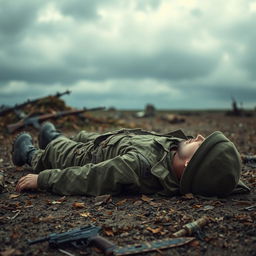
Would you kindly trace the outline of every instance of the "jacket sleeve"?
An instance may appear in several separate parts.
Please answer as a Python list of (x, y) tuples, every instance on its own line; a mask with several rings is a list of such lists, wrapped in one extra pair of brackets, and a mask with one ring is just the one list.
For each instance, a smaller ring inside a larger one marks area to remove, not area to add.
[(107, 160), (97, 164), (90, 163), (83, 166), (79, 166), (69, 167), (62, 170), (58, 169), (51, 169), (42, 171), (39, 175), (38, 180), (38, 188), (50, 191), (62, 195), (90, 195), (95, 196), (103, 194), (118, 194), (126, 189), (130, 190), (134, 190), (134, 192), (138, 192), (140, 186), (139, 179), (137, 174), (140, 167), (139, 160), (136, 152), (129, 152), (121, 156), (118, 156), (112, 159)]

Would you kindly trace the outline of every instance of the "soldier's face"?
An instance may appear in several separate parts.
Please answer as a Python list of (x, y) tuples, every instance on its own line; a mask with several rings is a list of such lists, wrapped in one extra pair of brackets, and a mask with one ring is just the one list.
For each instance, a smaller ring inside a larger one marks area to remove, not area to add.
[(196, 151), (198, 149), (205, 139), (206, 138), (199, 134), (196, 138), (191, 139), (180, 142), (178, 148), (177, 153), (181, 159), (185, 159), (189, 161), (192, 157)]
[(179, 179), (180, 179), (185, 169), (192, 157), (196, 151), (198, 149), (205, 139), (202, 135), (197, 135), (197, 137), (196, 138), (182, 141), (179, 143), (178, 148), (173, 158), (173, 168), (178, 178)]

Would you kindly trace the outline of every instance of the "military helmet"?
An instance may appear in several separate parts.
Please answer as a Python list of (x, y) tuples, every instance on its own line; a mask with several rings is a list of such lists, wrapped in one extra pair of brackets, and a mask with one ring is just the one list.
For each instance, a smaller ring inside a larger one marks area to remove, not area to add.
[(180, 192), (183, 194), (190, 193), (208, 196), (225, 196), (231, 193), (235, 188), (239, 181), (242, 165), (240, 156), (234, 144), (219, 131), (216, 131), (207, 137), (194, 154), (185, 169), (180, 181)]

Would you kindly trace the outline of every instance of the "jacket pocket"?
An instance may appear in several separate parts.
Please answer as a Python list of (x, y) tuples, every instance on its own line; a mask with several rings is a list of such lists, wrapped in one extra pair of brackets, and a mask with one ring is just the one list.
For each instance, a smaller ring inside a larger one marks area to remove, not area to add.
[(92, 152), (93, 158), (93, 163), (98, 163), (115, 157), (118, 155), (121, 147), (118, 145), (121, 139), (122, 140), (125, 136), (123, 135), (111, 135), (104, 140), (97, 146), (96, 146), (94, 151)]

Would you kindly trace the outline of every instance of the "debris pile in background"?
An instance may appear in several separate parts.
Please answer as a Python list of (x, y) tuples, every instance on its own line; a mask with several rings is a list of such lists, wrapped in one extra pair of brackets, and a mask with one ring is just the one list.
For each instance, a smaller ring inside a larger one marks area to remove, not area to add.
[[(2, 107), (0, 110), (0, 131), (12, 133), (23, 129), (32, 127), (39, 128), (42, 122), (48, 120), (54, 122), (58, 126), (62, 128), (73, 129), (78, 129), (84, 126), (92, 124), (99, 124), (102, 126), (115, 125), (119, 123), (108, 116), (104, 116), (104, 112), (102, 107), (91, 109), (85, 109), (78, 110), (66, 105), (65, 101), (60, 98), (62, 96), (71, 92), (67, 91), (66, 92), (48, 96), (34, 100), (28, 100), (21, 104), (17, 104), (12, 107)], [(98, 112), (101, 112), (100, 116)]]
[(65, 103), (60, 97), (71, 92), (67, 91), (63, 93), (57, 93), (56, 95), (43, 97), (38, 99), (32, 100), (27, 100), (27, 101), (20, 104), (17, 104), (11, 107), (3, 107), (0, 111), (1, 120), (0, 123), (0, 128), (2, 132), (7, 130), (7, 125), (13, 124), (28, 117), (33, 116), (40, 115), (48, 113), (53, 113), (59, 111), (70, 110), (71, 108), (66, 106)]

